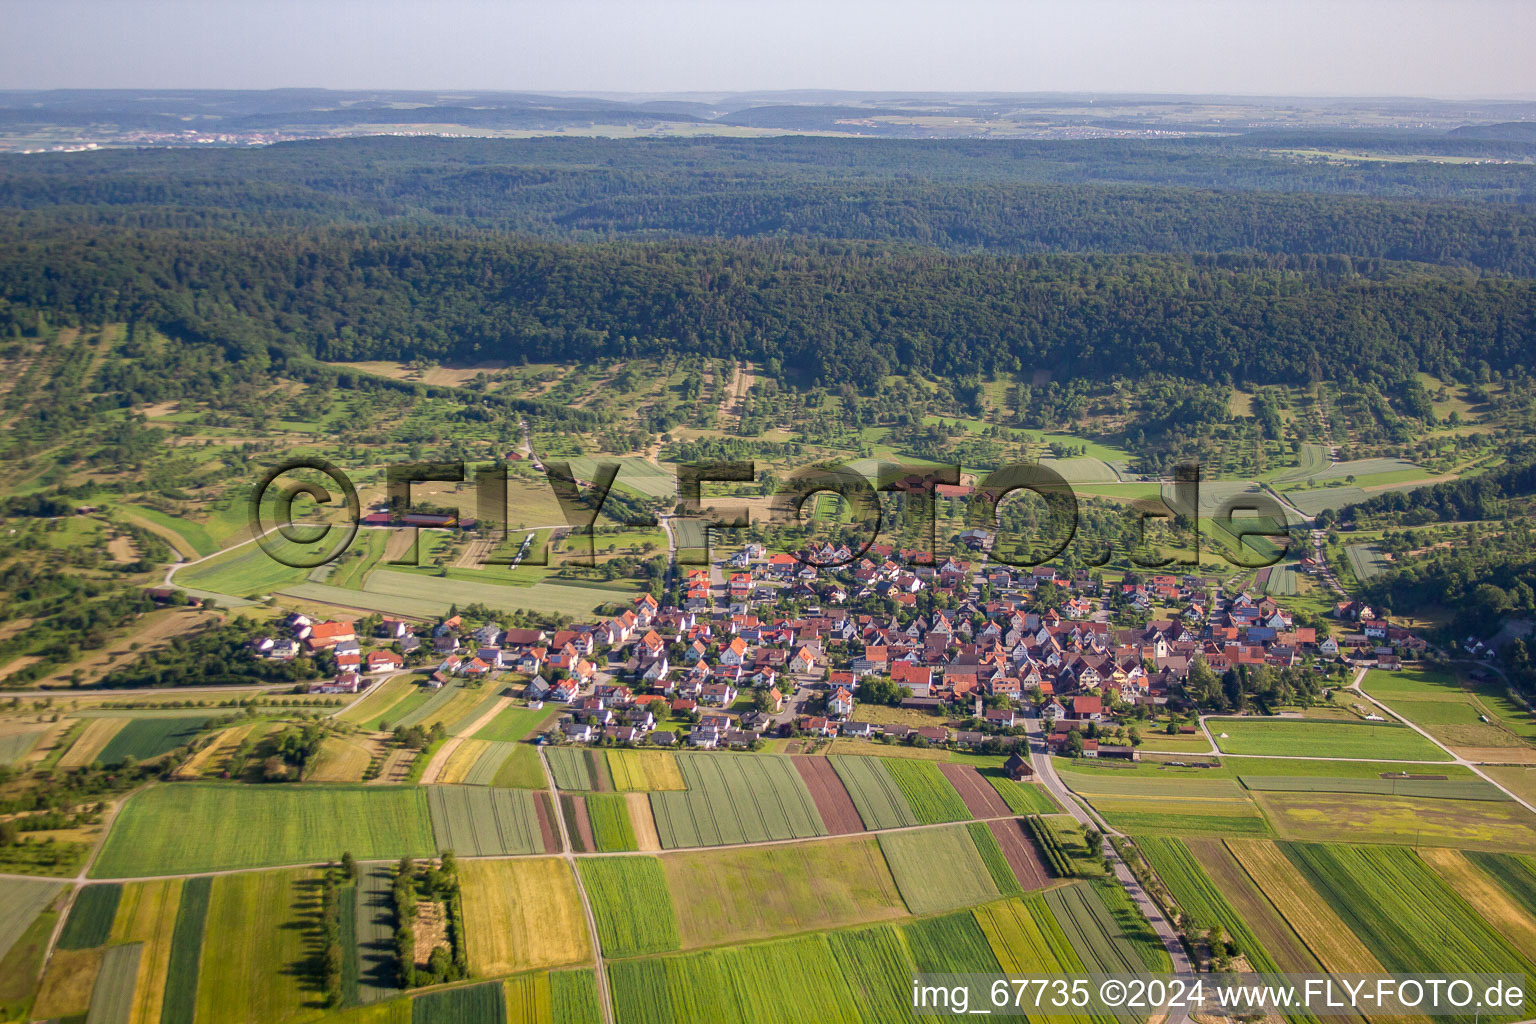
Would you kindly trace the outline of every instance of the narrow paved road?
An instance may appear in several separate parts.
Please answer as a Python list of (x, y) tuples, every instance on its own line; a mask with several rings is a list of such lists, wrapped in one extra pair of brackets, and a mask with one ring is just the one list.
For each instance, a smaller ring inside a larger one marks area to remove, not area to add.
[[(1078, 822), (1096, 829), (1106, 836), (1123, 834), (1108, 825), (1089, 809), (1078, 802), (1057, 774), (1038, 718), (1029, 716), (1026, 720), (1027, 739), (1032, 764), (1043, 785)], [(1149, 922), (1168, 952), (1176, 974), (1189, 974), (1194, 972), (1177, 932), (1148, 895), (1113, 846), (1106, 841), (1103, 848), (1117, 878), (1130, 895)], [(1170, 1021), (1181, 1019), (1184, 1015), (1180, 1010), (1170, 1014)]]

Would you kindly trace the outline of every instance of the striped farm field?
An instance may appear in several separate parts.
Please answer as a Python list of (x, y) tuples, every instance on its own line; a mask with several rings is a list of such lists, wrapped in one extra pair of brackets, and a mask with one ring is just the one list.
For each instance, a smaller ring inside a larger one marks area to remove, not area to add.
[(418, 789), (382, 786), (315, 786), (291, 787), (203, 783), (155, 785), (130, 797), (119, 814), (92, 869), (96, 877), (130, 877), (319, 862), (334, 859), (340, 850), (349, 850), (360, 860), (429, 855), (436, 851), (426, 795)]
[(212, 881), (208, 876), (187, 879), (182, 888), (169, 954), (160, 1024), (193, 1024), (195, 1014), (197, 982)]
[(1536, 917), (1531, 914), (1518, 898), (1506, 890), (1499, 881), (1479, 869), (1463, 852), (1451, 849), (1425, 848), (1417, 851), (1419, 856), (1438, 874), (1445, 884), (1477, 911), (1482, 918), (1500, 932), (1516, 950), (1536, 951)]
[(85, 723), (85, 728), (59, 760), (57, 765), (61, 768), (77, 768), (87, 766), (98, 760), (101, 752), (111, 740), (129, 721), (125, 718), (104, 717), (91, 719)]
[[(478, 700), (479, 695), (465, 690), (463, 678), (454, 678), (436, 691), (423, 688), (428, 698), (409, 709), (396, 708), (397, 718), (392, 718), (389, 723), (392, 728), (411, 727), (419, 724), (429, 728), (434, 721), (441, 721), (445, 715), (456, 703), (462, 706), (454, 715), (461, 713)], [(404, 714), (400, 715), (400, 710), (407, 710)]]
[(626, 794), (618, 793), (592, 794), (585, 797), (585, 805), (593, 835), (595, 852), (602, 853), (633, 851), (638, 849), (635, 833), (630, 821)]
[(319, 902), (318, 873), (307, 869), (220, 875), (212, 880), (199, 971), (195, 1014), (198, 1024), (277, 1024), (314, 1013), (309, 1004), (316, 996), (308, 971), (295, 971), (292, 965), (307, 963), (313, 955), (309, 942)]
[(1178, 839), (1159, 837), (1138, 838), (1138, 845), (1185, 915), (1199, 927), (1221, 926), (1257, 972), (1280, 972), (1281, 968), (1186, 845)]
[(157, 1024), (161, 1021), (173, 935), (183, 886), (181, 878), (129, 884), (124, 887), (110, 941), (115, 944), (133, 942), (142, 944), (129, 1024)]
[(580, 858), (577, 862), (596, 923), (600, 945), (605, 957), (626, 957), (652, 954), (678, 949), (680, 942), (677, 920), (663, 867), (656, 857), (632, 856), (628, 857)]
[(256, 722), (229, 727), (217, 733), (177, 771), (177, 778), (192, 778), (217, 776), (227, 769), (230, 756), (236, 747), (256, 729)]
[(459, 869), (469, 966), (476, 975), (493, 977), (532, 969), (564, 966), (590, 960), (592, 952), (585, 919), (570, 865), (558, 857), (505, 860), (462, 860)]
[(1060, 777), (1073, 791), (1083, 795), (1112, 827), (1139, 834), (1268, 834), (1269, 827), (1258, 805), (1235, 780), (1224, 778), (1161, 778), (1129, 773), (1061, 771)]
[(1490, 783), (1477, 779), (1420, 780), (1410, 779), (1354, 778), (1240, 775), (1239, 780), (1244, 787), (1252, 791), (1277, 792), (1322, 792), (1414, 797), (1431, 799), (1509, 801), (1509, 795)]
[(82, 949), (104, 945), (110, 936), (122, 893), (121, 884), (111, 883), (84, 887), (78, 892), (58, 941), (59, 948)]
[(550, 1021), (554, 1024), (602, 1024), (602, 1016), (595, 975), (591, 969), (553, 972), (549, 975), (550, 999)]
[[(1262, 953), (1250, 953), (1250, 961), (1256, 966), (1265, 955), (1280, 971), (1295, 973), (1316, 973), (1323, 970), (1323, 964), (1264, 894), (1223, 840), (1207, 837), (1192, 837), (1177, 840), (1193, 857), (1243, 924)], [(1240, 935), (1239, 929), (1228, 928), (1229, 935)]]
[(869, 837), (816, 842), (669, 854), (660, 858), (675, 904), (683, 948), (749, 941), (798, 932), (834, 928), (907, 916), (907, 910), (877, 842)]
[(1285, 843), (1281, 850), (1363, 941), (1389, 972), (1424, 972), (1440, 970), (1449, 962), (1462, 971), (1485, 973), (1524, 973), (1533, 967), (1462, 900), (1412, 850), (1400, 847), (1302, 843)]
[[(919, 930), (888, 923), (658, 957), (611, 962), (608, 966), (618, 1024), (718, 1024), (725, 1021), (749, 1021), (759, 1024), (798, 1022), (805, 1024), (855, 1024), (912, 1020), (910, 986), (919, 966), (913, 955), (914, 947), (926, 960), (966, 972), (997, 973), (997, 961), (987, 943), (978, 941), (968, 925), (959, 918), (915, 926)], [(947, 947), (943, 940), (966, 938)]]
[(603, 1024), (594, 972), (588, 968), (575, 970), (530, 972), (505, 980), (504, 987), (507, 1013), (506, 1024)]
[(1016, 782), (1000, 774), (983, 774), (987, 780), (1002, 798), (1011, 812), (1018, 815), (1058, 813), (1059, 809), (1041, 784), (1026, 782)]
[(489, 722), (484, 725), (473, 734), (473, 738), (493, 742), (512, 742), (524, 739), (538, 730), (556, 714), (556, 709), (552, 707), (534, 709), (521, 705), (512, 705), (503, 709)]
[(592, 751), (572, 746), (547, 747), (543, 752), (558, 789), (572, 791), (593, 791), (599, 788), (592, 768)]
[(617, 749), (607, 752), (607, 758), (614, 789), (624, 792), (638, 791), (645, 792), (672, 790), (682, 790), (686, 787), (674, 755), (669, 752)]
[(103, 951), (100, 965), (92, 992), (86, 1021), (91, 1024), (128, 1024), (134, 1009), (135, 984), (139, 973), (142, 944), (135, 943), (108, 947)]
[(431, 786), (426, 791), (436, 850), (450, 849), (461, 855), (474, 856), (545, 853), (539, 826), (534, 795), (524, 790), (505, 790), (466, 786)]
[(986, 822), (972, 822), (967, 827), (977, 851), (987, 868), (1000, 895), (1005, 896), (1019, 896), (1023, 890), (996, 836)]
[(1345, 546), (1345, 553), (1351, 569), (1360, 583), (1366, 583), (1389, 568), (1390, 564), (1385, 559), (1379, 549), (1374, 544), (1354, 544)]
[(43, 725), (26, 728), (10, 728), (7, 722), (7, 727), (0, 735), (0, 765), (8, 765), (24, 757), (31, 752), (40, 740), (49, 730), (49, 726)]
[(1367, 842), (1412, 845), (1448, 846), (1468, 850), (1523, 852), (1536, 848), (1536, 817), (1514, 801), (1429, 799), (1332, 793), (1257, 792), (1253, 793), (1278, 838), (1317, 842)]
[(1077, 883), (1044, 891), (1043, 896), (1073, 948), (1082, 959), (1089, 972), (1110, 974), (1141, 973), (1149, 968), (1137, 943), (1126, 935), (1094, 888), (1088, 883)]
[(827, 834), (807, 787), (786, 756), (683, 753), (674, 756), (688, 789), (650, 793), (650, 800), (657, 831), (664, 848), (722, 845), (778, 839), (808, 838)]
[(490, 744), (484, 741), (469, 739), (459, 742), (442, 767), (435, 781), (441, 784), (463, 784), (478, 760), (489, 749)]
[(420, 689), (413, 676), (401, 674), (390, 678), (336, 716), (338, 720), (372, 730), (377, 729), (381, 718), (393, 724), (390, 714), (391, 709), (409, 694)]
[[(959, 826), (887, 833), (879, 837), (880, 846), (905, 903), (913, 914), (931, 914), (999, 899), (1000, 895), (989, 870), (966, 828)], [(936, 870), (936, 865), (944, 865), (943, 870)]]
[(855, 757), (831, 756), (829, 760), (846, 788), (866, 829), (874, 830), (910, 826), (918, 823), (916, 816), (896, 782), (886, 767), (889, 759), (872, 757)]
[(1248, 875), (1328, 972), (1377, 974), (1385, 972), (1383, 965), (1293, 864), (1275, 843), (1261, 840), (1232, 840), (1226, 844)]
[(917, 759), (882, 759), (885, 767), (897, 784), (918, 822), (922, 824), (936, 824), (968, 820), (972, 815), (966, 804), (936, 763)]
[(1536, 857), (1470, 852), (1466, 855), (1478, 868), (1501, 885), (1509, 896), (1513, 897), (1531, 915), (1536, 916)]
[(411, 1003), (411, 1024), (505, 1024), (507, 1013), (503, 986), (499, 981), (426, 993), (413, 999)]

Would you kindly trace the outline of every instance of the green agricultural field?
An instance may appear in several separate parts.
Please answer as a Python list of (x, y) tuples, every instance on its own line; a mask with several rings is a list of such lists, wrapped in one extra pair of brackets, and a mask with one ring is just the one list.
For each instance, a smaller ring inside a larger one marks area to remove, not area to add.
[[(273, 558), (256, 543), (247, 543), (175, 572), (171, 581), (176, 585), (243, 598), (267, 595), (307, 579), (309, 569), (293, 568)], [(313, 552), (315, 548), (305, 547), (304, 552)]]
[[(1141, 973), (1150, 969), (1139, 946), (1156, 939), (1147, 927), (1146, 935), (1134, 940), (1125, 934), (1093, 887), (1085, 882), (1048, 890), (1043, 895), (1072, 947), (1082, 959), (1088, 971), (1109, 974)], [(1154, 969), (1167, 970), (1166, 966)]]
[(1263, 776), (1241, 775), (1240, 780), (1243, 786), (1251, 791), (1345, 793), (1411, 797), (1433, 799), (1506, 801), (1511, 797), (1492, 784), (1479, 780), (1425, 780), (1384, 778), (1326, 778), (1286, 776)]
[(473, 856), (545, 853), (539, 825), (535, 795), (527, 790), (495, 789), (482, 787), (438, 785), (427, 787), (427, 801), (436, 850), (450, 849), (461, 855)]
[(690, 948), (764, 939), (786, 934), (853, 925), (906, 916), (907, 910), (878, 843), (872, 838), (857, 838), (669, 854), (660, 858), (675, 901), (683, 948)]
[(94, 759), (107, 766), (120, 764), (129, 756), (141, 761), (152, 759), (189, 742), (203, 730), (208, 720), (207, 715), (188, 718), (174, 717), (144, 717), (132, 719), (119, 730)]
[(882, 763), (895, 781), (917, 820), (922, 824), (936, 824), (971, 819), (971, 814), (958, 793), (933, 762), (908, 759), (882, 759)]
[(1172, 838), (1149, 837), (1136, 839), (1138, 846), (1187, 918), (1185, 930), (1221, 925), (1229, 939), (1257, 971), (1278, 973), (1282, 970), (1230, 902), (1183, 842)]
[(1258, 806), (1235, 780), (1224, 778), (1182, 777), (1164, 778), (1132, 774), (1063, 772), (1060, 777), (1069, 787), (1086, 798), (1110, 825), (1128, 832), (1151, 834), (1268, 834), (1268, 829)]
[(680, 948), (679, 930), (665, 871), (656, 857), (634, 857), (580, 858), (577, 862), (596, 922), (599, 940), (605, 957), (641, 956)]
[(111, 946), (104, 951), (92, 991), (89, 1012), (86, 1019), (89, 1024), (100, 1022), (129, 1021), (134, 1008), (134, 995), (144, 943), (136, 943)]
[(92, 872), (97, 877), (126, 877), (320, 862), (334, 858), (340, 850), (350, 850), (360, 859), (424, 856), (436, 852), (426, 795), (419, 790), (398, 787), (309, 785), (294, 787), (201, 783), (155, 785), (129, 798), (114, 823)]
[(1396, 724), (1325, 720), (1308, 720), (1269, 718), (1218, 718), (1206, 722), (1223, 753), (1271, 756), (1297, 755), (1409, 761), (1450, 761), (1451, 756), (1412, 730)]
[(625, 797), (621, 793), (589, 794), (585, 800), (595, 845), (596, 852), (603, 853), (630, 851), (638, 849), (635, 833), (630, 820)]
[[(4, 958), (38, 916), (50, 905), (62, 889), (58, 883), (8, 879), (0, 890), (0, 961)], [(81, 948), (63, 946), (63, 938), (61, 935), (60, 948)], [(110, 928), (111, 919), (108, 915), (106, 925)]]
[[(998, 899), (1000, 894), (989, 870), (966, 828), (952, 827), (887, 833), (879, 837), (879, 842), (904, 901), (913, 914), (931, 914)], [(943, 871), (936, 870), (936, 865), (944, 865)]]
[(1056, 813), (1060, 810), (1043, 786), (1033, 783), (1015, 782), (999, 772), (983, 770), (982, 774), (1002, 798), (1012, 812), (1019, 815)]
[(1378, 548), (1371, 544), (1353, 544), (1346, 546), (1345, 550), (1351, 571), (1360, 583), (1366, 583), (1387, 569), (1389, 565)]
[(104, 945), (108, 940), (122, 893), (122, 886), (118, 884), (89, 885), (80, 890), (73, 904), (58, 942), (59, 949), (85, 949)]
[(549, 976), (550, 996), (550, 1019), (553, 1024), (602, 1024), (602, 1017), (595, 976), (591, 969), (552, 972)]
[(307, 869), (222, 875), (212, 879), (196, 997), (198, 1024), (276, 1024), (313, 1016), (312, 1002), (321, 996), (312, 972), (298, 967), (311, 962), (310, 938), (320, 899), (317, 873)]
[(987, 945), (969, 941), (949, 949), (933, 950), (934, 941), (958, 934), (963, 926), (930, 925), (916, 937), (897, 925), (881, 924), (859, 928), (808, 934), (785, 939), (651, 958), (609, 962), (609, 973), (618, 1024), (718, 1024), (723, 1021), (855, 1023), (910, 1020), (910, 981), (918, 969), (911, 947), (936, 956), (951, 969), (995, 974), (998, 962)]
[(397, 961), (394, 948), (395, 914), (392, 892), (394, 870), (392, 865), (369, 865), (360, 868), (357, 882), (354, 931), (357, 947), (358, 998), (365, 1004), (382, 1003), (400, 994)]
[(589, 615), (599, 606), (619, 602), (628, 603), (638, 591), (621, 583), (597, 586), (579, 585), (585, 582), (550, 579), (526, 587), (425, 575), (419, 570), (402, 570), (381, 566), (368, 576), (361, 592), (324, 584), (302, 583), (280, 587), (283, 594), (350, 606), (424, 617), (444, 616), (451, 607), (475, 603), (506, 610), (522, 610), (578, 616)]
[(607, 762), (615, 789), (624, 792), (649, 792), (661, 790), (680, 790), (686, 788), (674, 755), (664, 751), (616, 749), (607, 752)]
[(181, 517), (172, 516), (150, 507), (135, 505), (126, 505), (118, 507), (131, 520), (141, 520), (159, 528), (154, 532), (169, 533), (179, 538), (186, 549), (194, 553), (196, 557), (205, 557), (215, 554), (219, 549), (219, 544), (203, 526)]
[[(1446, 964), (1455, 964), (1460, 971), (1495, 973), (1526, 973), (1533, 965), (1462, 901), (1413, 851), (1399, 847), (1281, 843), (1285, 855), (1350, 926), (1389, 972), (1421, 972), (1443, 970)], [(1527, 999), (1526, 1012), (1515, 1016), (1529, 1016), (1536, 999)]]
[(902, 827), (917, 824), (917, 818), (891, 773), (886, 769), (890, 759), (871, 757), (855, 757), (831, 756), (829, 760), (848, 792), (866, 829), (874, 830)]
[(995, 972), (1001, 970), (986, 935), (972, 912), (961, 911), (943, 916), (926, 918), (903, 925), (901, 930), (917, 971), (921, 973), (940, 973)]
[(412, 1000), (411, 1024), (506, 1024), (507, 1013), (503, 986), (499, 981), (423, 994)]
[(390, 712), (394, 705), (420, 689), (414, 677), (402, 674), (393, 677), (373, 688), (361, 699), (336, 716), (338, 720), (372, 731), (378, 729), (380, 720), (391, 721)]
[(978, 852), (986, 866), (999, 893), (1004, 896), (1019, 896), (1023, 891), (996, 837), (989, 826), (982, 822), (972, 822), (967, 827)]
[(209, 876), (187, 879), (183, 885), (172, 937), (161, 1014), (161, 1024), (194, 1024), (197, 982), (212, 881)]
[[(1510, 699), (1506, 689), (1495, 680), (1479, 681), (1464, 679), (1445, 670), (1416, 666), (1392, 672), (1371, 669), (1362, 683), (1363, 689), (1449, 746), (1477, 750), (1536, 746), (1536, 716)], [(1467, 756), (1477, 759), (1497, 760), (1497, 753)]]
[(543, 753), (558, 789), (570, 791), (593, 791), (598, 788), (592, 769), (591, 752), (583, 748), (570, 746), (546, 747)]
[(1253, 792), (1253, 797), (1262, 808), (1276, 836), (1287, 839), (1327, 842), (1357, 842), (1454, 847), (1466, 850), (1522, 852), (1536, 847), (1536, 816), (1512, 801), (1427, 799), (1397, 796), (1368, 796), (1344, 793)]
[[(521, 743), (515, 745), (509, 755), (498, 764), (490, 784), (502, 788), (545, 789), (547, 782), (543, 765), (534, 747)], [(477, 779), (480, 766), (478, 760), (472, 773)], [(492, 752), (501, 745), (491, 747)]]
[(489, 722), (473, 734), (473, 738), (495, 742), (509, 742), (521, 740), (542, 728), (557, 712), (553, 707), (533, 709), (515, 704), (502, 710)]
[(1520, 904), (1528, 915), (1536, 920), (1536, 857), (1469, 852), (1465, 855), (1474, 865), (1503, 888), (1509, 896)]
[(435, 690), (422, 686), (420, 692), (425, 698), (408, 708), (404, 706), (404, 702), (392, 709), (389, 721), (391, 728), (408, 727), (426, 723), (428, 719), (441, 712), (465, 693), (465, 679), (456, 677), (440, 688)]
[(763, 754), (735, 755), (729, 754), (681, 753), (675, 756), (688, 790), (653, 792), (649, 798), (662, 848), (722, 845), (776, 839), (807, 838), (825, 835), (827, 830), (801, 777), (786, 756)]

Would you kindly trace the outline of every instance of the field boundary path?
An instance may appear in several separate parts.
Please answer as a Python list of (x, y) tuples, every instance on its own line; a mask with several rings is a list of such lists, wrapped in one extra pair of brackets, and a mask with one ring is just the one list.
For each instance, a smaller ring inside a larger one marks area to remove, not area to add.
[(537, 751), (544, 774), (551, 803), (551, 814), (555, 819), (560, 839), (561, 853), (573, 875), (587, 923), (594, 959), (594, 972), (604, 1024), (614, 1024), (614, 1014), (602, 952), (601, 942), (590, 900), (574, 855), (564, 816), (560, 811), (559, 794), (542, 745)]

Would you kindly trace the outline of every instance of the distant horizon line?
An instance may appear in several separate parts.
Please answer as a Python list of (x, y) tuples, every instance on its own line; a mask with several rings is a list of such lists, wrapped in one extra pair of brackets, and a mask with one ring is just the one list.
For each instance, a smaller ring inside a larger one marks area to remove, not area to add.
[(289, 85), (256, 87), (242, 86), (0, 86), (0, 94), (93, 93), (333, 93), (340, 94), (381, 93), (444, 96), (538, 96), (603, 99), (720, 101), (731, 98), (799, 96), (803, 97), (922, 98), (1068, 99), (1095, 101), (1169, 101), (1184, 102), (1230, 100), (1253, 101), (1296, 100), (1352, 102), (1408, 101), (1442, 103), (1495, 103), (1536, 104), (1536, 92), (1520, 94), (1466, 94), (1254, 92), (1199, 92), (1061, 89), (920, 89), (799, 87), (716, 89), (642, 90), (446, 86), (442, 87)]

